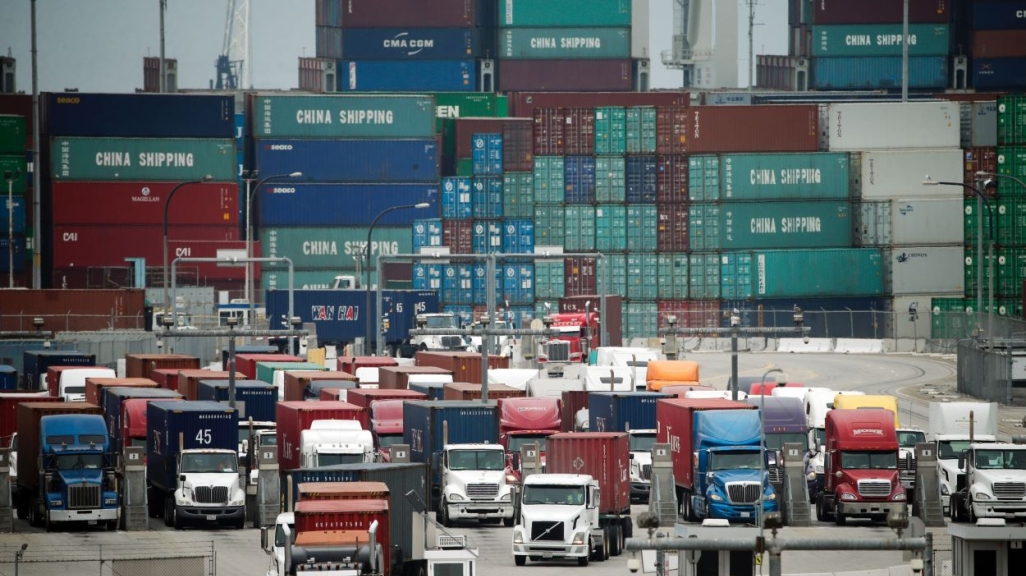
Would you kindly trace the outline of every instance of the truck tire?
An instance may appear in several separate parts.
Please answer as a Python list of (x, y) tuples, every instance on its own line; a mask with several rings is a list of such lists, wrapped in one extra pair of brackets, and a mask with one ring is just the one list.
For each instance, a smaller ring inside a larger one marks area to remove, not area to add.
[(965, 503), (966, 512), (963, 517), (971, 524), (976, 524), (977, 518), (974, 512), (973, 508), (973, 504), (971, 496), (968, 496)]
[(165, 527), (173, 527), (174, 503), (172, 497), (166, 497), (164, 501), (164, 512), (163, 516)]
[(504, 527), (513, 527), (515, 523), (515, 519), (511, 517), (512, 518), (504, 518), (502, 522)]
[(582, 556), (577, 559), (578, 565), (582, 567), (587, 567), (589, 564), (589, 556)]
[(601, 561), (607, 561), (610, 556), (610, 549), (611, 535), (608, 529), (604, 531), (602, 548), (601, 549), (601, 555), (599, 559)]
[(42, 524), (42, 519), (40, 518), (39, 507), (38, 503), (34, 499), (29, 503), (28, 515), (28, 519), (30, 526), (36, 527), (40, 527)]
[(172, 504), (172, 508), (171, 512), (173, 520), (172, 523), (175, 530), (182, 530), (184, 527), (184, 520), (178, 515), (177, 511), (177, 507)]
[(453, 524), (448, 513), (448, 508), (446, 500), (443, 498), (440, 504), (440, 512), (441, 518), (440, 522), (444, 528), (449, 528), (453, 526)]
[(844, 526), (846, 523), (846, 518), (844, 514), (840, 512), (838, 503), (839, 499), (835, 497), (834, 502), (833, 509), (833, 513), (835, 525), (840, 526)]
[(609, 552), (610, 556), (615, 557), (621, 555), (622, 529), (620, 525), (610, 525), (611, 534), (609, 538), (610, 545)]
[(949, 511), (951, 520), (954, 524), (962, 520), (962, 516), (960, 512), (961, 502), (960, 494), (956, 493), (950, 496)]
[(524, 566), (526, 565), (527, 557), (523, 555), (515, 555), (514, 557), (515, 565), (518, 566)]

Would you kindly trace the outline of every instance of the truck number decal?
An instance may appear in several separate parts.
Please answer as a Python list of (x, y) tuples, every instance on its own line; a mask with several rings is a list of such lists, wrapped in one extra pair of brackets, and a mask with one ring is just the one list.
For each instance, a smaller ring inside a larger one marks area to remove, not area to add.
[(210, 429), (200, 429), (197, 433), (195, 440), (200, 444), (212, 444), (212, 435)]

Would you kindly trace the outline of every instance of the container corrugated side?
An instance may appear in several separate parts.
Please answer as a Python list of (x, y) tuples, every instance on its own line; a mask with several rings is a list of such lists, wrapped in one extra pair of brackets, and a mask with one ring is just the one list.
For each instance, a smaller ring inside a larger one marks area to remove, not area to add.
[(443, 429), (447, 431), (449, 444), (462, 443), (498, 442), (498, 414), (495, 402), (447, 401), (409, 401), (404, 403), (404, 443), (409, 444), (411, 448), (411, 460), (417, 462), (432, 462), (432, 456), (443, 449)]
[(885, 251), (889, 275), (888, 292), (896, 295), (919, 294), (940, 294), (961, 293), (965, 290), (964, 261), (964, 247), (960, 244), (955, 246), (934, 246), (898, 247)]
[(921, 198), (926, 197), (962, 196), (964, 192), (957, 187), (941, 186), (924, 186), (923, 182), (927, 176), (938, 182), (963, 182), (963, 170), (962, 151), (956, 147), (946, 149), (899, 149), (868, 151), (861, 153), (861, 173), (860, 180), (861, 198), (866, 199)]
[(964, 240), (965, 226), (964, 201), (962, 197), (945, 198), (925, 198), (899, 199), (860, 203), (857, 208), (858, 212), (855, 216), (860, 246), (911, 246), (937, 244), (945, 245), (958, 244)]
[(1026, 1), (1019, 0), (991, 2), (973, 2), (971, 7), (972, 13), (972, 30), (1001, 30), (1026, 28)]
[(631, 0), (561, 0), (558, 4), (545, 0), (501, 0), (498, 7), (498, 23), (500, 27), (545, 27), (558, 28), (581, 27), (622, 27), (631, 25)]
[(54, 137), (52, 141), (50, 175), (56, 180), (107, 180), (144, 181), (159, 180), (180, 182), (198, 180), (210, 175), (214, 181), (236, 181), (236, 152), (234, 139), (79, 138)]
[(501, 59), (610, 59), (631, 57), (630, 27), (614, 28), (548, 28), (507, 28), (499, 31), (498, 54)]
[[(273, 385), (254, 380), (236, 380), (235, 385), (235, 400), (241, 419), (251, 418), (256, 421), (274, 421), (275, 415), (275, 405), (278, 400), (278, 391)], [(228, 380), (202, 380), (198, 382), (197, 400), (206, 400), (226, 403), (230, 401)]]
[(413, 184), (303, 184), (280, 183), (265, 185), (259, 192), (261, 226), (369, 226), (379, 214), (390, 207), (426, 203), (431, 206), (419, 209), (395, 210), (382, 217), (378, 224), (384, 226), (411, 226), (415, 220), (439, 216), (439, 193), (437, 185)]
[(495, 54), (494, 45), (494, 29), (490, 27), (432, 28), (356, 28), (346, 29), (342, 34), (342, 57), (351, 60), (443, 60), (485, 57)]
[(822, 201), (786, 202), (747, 202), (725, 203), (720, 206), (721, 222), (719, 228), (721, 236), (717, 245), (722, 250), (784, 248), (845, 248), (851, 246), (852, 234), (851, 206), (849, 201)]
[[(89, 224), (162, 225), (167, 194), (177, 186), (178, 182), (53, 182), (51, 188), (52, 222), (56, 224)], [(178, 189), (172, 202), (168, 206), (168, 222), (175, 225), (223, 225), (239, 223), (239, 193), (237, 184), (225, 182), (187, 185)]]
[[(815, 22), (821, 24), (901, 23), (903, 19), (903, 6), (901, 2), (893, 2), (889, 0), (864, 0), (858, 3), (853, 3), (842, 0), (825, 0), (807, 1), (803, 0), (801, 10), (812, 19), (801, 23)], [(909, 22), (914, 23), (930, 22), (935, 23), (947, 23), (951, 16), (950, 2), (945, 0), (909, 0)]]
[[(810, 86), (815, 89), (832, 90), (867, 90), (900, 88), (902, 81), (902, 64), (900, 56), (863, 56), (849, 57), (831, 56), (814, 58), (812, 62), (811, 81)], [(948, 81), (948, 58), (944, 56), (915, 56), (909, 58), (909, 69), (908, 88), (945, 88)]]
[(27, 200), (21, 196), (12, 196), (8, 199), (5, 194), (0, 194), (0, 224), (7, 223), (9, 227), (9, 232), (16, 236), (23, 236), (26, 229), (26, 210)]
[[(265, 256), (272, 257), (286, 256), (292, 259), (296, 268), (315, 269), (338, 269), (340, 262), (362, 254), (365, 249), (367, 241), (367, 229), (358, 227), (314, 227), (284, 228), (264, 228), (260, 235), (261, 245)], [(371, 244), (372, 259), (376, 254), (407, 254), (412, 252), (412, 232), (409, 227), (375, 227)], [(268, 262), (263, 265), (268, 269), (285, 269), (285, 264)]]
[(180, 94), (146, 94), (50, 93), (45, 95), (46, 133), (58, 136), (160, 138), (234, 138), (234, 98), (228, 95)]
[(973, 58), (970, 63), (972, 70), (972, 86), (977, 89), (1015, 89), (1020, 90), (1026, 87), (1026, 59), (1018, 58)]
[(850, 166), (848, 153), (810, 153), (806, 154), (772, 154), (724, 155), (719, 159), (722, 188), (721, 200), (814, 199), (848, 198), (850, 194)]
[(814, 152), (819, 150), (819, 110), (817, 105), (755, 105), (751, 106), (707, 106), (687, 108), (683, 147), (690, 153), (754, 152)]
[(557, 433), (548, 438), (546, 452), (547, 473), (588, 474), (597, 480), (600, 487), (600, 513), (620, 513), (630, 510), (630, 483), (627, 477), (630, 464), (628, 437), (626, 433), (606, 433), (589, 432), (585, 433)]
[(494, 11), (489, 0), (438, 0), (427, 4), (421, 0), (345, 0), (343, 7), (343, 28), (407, 27), (411, 28), (426, 27), (458, 27), (485, 26), (494, 20)]
[(416, 61), (394, 60), (339, 60), (339, 90), (343, 92), (360, 91), (418, 92), (431, 91), (475, 91), (477, 86), (477, 65), (476, 60), (422, 60)]
[(26, 150), (26, 127), (27, 123), (25, 117), (16, 115), (4, 114), (0, 114), (0, 154), (23, 154)]
[(973, 31), (972, 36), (972, 42), (971, 53), (977, 58), (1026, 58), (1026, 30), (1012, 30), (993, 30)]
[(588, 405), (590, 422), (589, 431), (598, 432), (627, 432), (631, 430), (656, 430), (656, 404), (659, 399), (670, 398), (670, 395), (652, 392), (634, 392), (630, 393), (616, 392), (591, 392), (589, 396), (589, 401)]
[(629, 59), (555, 60), (504, 60), (497, 62), (498, 80), (498, 90), (505, 92), (534, 91), (552, 91), (556, 92), (573, 91), (631, 91), (634, 87), (634, 73), (635, 63)]
[(375, 95), (287, 96), (282, 95), (256, 94), (250, 104), (253, 136), (257, 138), (430, 138), (435, 134), (435, 103), (430, 96)]
[(365, 183), (388, 182), (414, 182), (437, 183), (439, 176), (439, 153), (437, 141), (433, 139), (382, 140), (262, 140), (255, 145), (255, 155), (256, 167), (264, 174), (289, 174), (296, 171), (302, 172), (304, 180), (324, 182), (356, 182)]
[[(67, 268), (89, 266), (123, 266), (125, 258), (140, 257), (152, 262), (163, 262), (162, 248), (163, 230), (160, 225), (137, 226), (98, 224), (92, 225), (55, 225), (53, 229), (51, 261), (55, 268)], [(240, 249), (245, 247), (238, 241), (239, 231), (236, 225), (222, 226), (168, 226), (169, 257), (218, 257), (217, 249)], [(244, 268), (220, 267), (214, 263), (179, 263), (176, 267), (178, 274), (182, 274), (185, 267), (194, 268), (202, 278), (234, 273), (240, 277), (244, 276)], [(169, 272), (172, 262), (168, 262)]]
[(829, 105), (825, 130), (828, 135), (828, 150), (835, 151), (904, 148), (958, 148), (960, 144), (960, 113), (958, 104), (949, 102), (879, 102), (875, 103), (841, 103)]
[[(853, 24), (849, 25), (821, 25), (813, 26), (813, 57), (836, 56), (900, 56), (902, 52), (902, 26), (898, 24)], [(909, 24), (909, 56), (946, 56), (950, 50), (951, 40), (950, 27), (946, 24)]]
[[(769, 298), (813, 296), (878, 296), (884, 292), (885, 261), (882, 252), (877, 249), (819, 249), (821, 250), (757, 251), (753, 254), (754, 277), (753, 296), (760, 298)], [(808, 274), (808, 270), (818, 270), (817, 274)]]

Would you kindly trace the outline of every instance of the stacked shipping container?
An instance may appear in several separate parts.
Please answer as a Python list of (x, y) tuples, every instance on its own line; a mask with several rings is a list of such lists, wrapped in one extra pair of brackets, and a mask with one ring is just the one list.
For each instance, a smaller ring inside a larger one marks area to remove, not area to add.
[(1026, 87), (1026, 13), (1026, 1), (977, 1), (958, 3), (959, 8), (954, 25), (960, 29), (959, 42), (969, 49), (971, 71), (970, 78), (971, 86), (979, 90), (1002, 89), (1021, 89)]
[[(27, 141), (28, 123), (25, 116), (0, 113), (0, 199), (0, 226), (8, 229), (0, 238), (0, 273), (12, 280), (16, 273), (21, 281), (30, 261), (26, 238), (30, 236), (28, 229), (29, 206), (31, 202), (28, 185), (31, 180), (28, 168), (26, 146)], [(18, 282), (13, 286), (25, 286), (23, 282)]]

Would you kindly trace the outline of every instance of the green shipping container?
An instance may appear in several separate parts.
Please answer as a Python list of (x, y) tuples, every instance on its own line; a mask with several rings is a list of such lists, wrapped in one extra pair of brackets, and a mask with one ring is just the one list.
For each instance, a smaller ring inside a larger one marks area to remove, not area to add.
[(998, 137), (997, 144), (1002, 145), (1026, 144), (1026, 96), (1020, 95), (1007, 95), (998, 97)]
[[(999, 175), (1011, 176), (1026, 182), (1026, 146), (1002, 146), (997, 148), (997, 171)], [(1026, 189), (1014, 181), (1008, 178), (998, 178), (998, 196), (1026, 196)]]
[(499, 27), (617, 27), (630, 26), (632, 22), (632, 0), (560, 0), (556, 2), (549, 0), (499, 0)]
[(235, 181), (237, 169), (235, 140), (205, 139), (86, 138), (54, 138), (52, 142), (52, 177), (57, 180), (150, 181), (172, 181), (181, 182), (201, 179), (208, 174), (215, 181)]
[(627, 207), (627, 251), (652, 252), (657, 251), (658, 214), (656, 206), (644, 204), (633, 204)]
[(623, 155), (626, 151), (626, 110), (622, 107), (597, 107), (595, 111), (595, 155)]
[(562, 259), (554, 261), (547, 261), (539, 260), (535, 261), (534, 281), (535, 287), (535, 297), (540, 300), (552, 300), (562, 298), (564, 294), (564, 261)]
[(688, 298), (688, 255), (684, 253), (664, 253), (658, 255), (657, 298), (668, 300), (682, 300)]
[(24, 117), (11, 115), (0, 115), (0, 154), (23, 154), (26, 150), (27, 135), (26, 134), (26, 122)]
[(534, 201), (533, 174), (529, 172), (506, 172), (503, 176), (503, 217), (508, 218), (515, 218), (534, 219)]
[(966, 314), (966, 300), (962, 298), (933, 298), (931, 302), (931, 323), (932, 327), (931, 338), (936, 339), (962, 339), (968, 337), (975, 327), (972, 317)]
[(324, 371), (326, 368), (317, 364), (309, 362), (257, 362), (256, 369), (256, 379), (269, 384), (273, 384), (274, 373), (279, 371), (290, 370), (311, 370)]
[(721, 206), (716, 204), (694, 204), (689, 207), (688, 237), (690, 249), (694, 251), (712, 251), (719, 250), (721, 234), (720, 230), (721, 216)]
[(997, 251), (995, 290), (997, 296), (1005, 298), (1022, 298), (1022, 284), (1026, 277), (1026, 248), (1004, 248)]
[(753, 297), (758, 298), (820, 297), (846, 296), (882, 296), (884, 289), (884, 259), (879, 249), (817, 249), (805, 250), (758, 251), (753, 253)]
[(850, 203), (846, 201), (817, 201), (793, 202), (762, 202), (726, 203), (720, 204), (720, 234), (718, 247), (724, 250), (783, 248), (847, 248), (852, 246), (852, 224)]
[(464, 177), (474, 177), (473, 168), (473, 160), (469, 158), (464, 159), (457, 159), (455, 166), (455, 176)]
[(694, 202), (713, 202), (719, 200), (720, 182), (719, 156), (691, 156), (687, 159), (689, 164), (688, 181), (689, 201)]
[(628, 281), (627, 278), (628, 273), (627, 268), (627, 256), (624, 254), (606, 254), (606, 262), (610, 269), (608, 289), (608, 293), (613, 294), (618, 294), (626, 298)]
[(752, 254), (748, 252), (731, 252), (721, 254), (721, 297), (725, 300), (735, 300), (748, 299), (752, 297)]
[(595, 251), (596, 221), (596, 209), (591, 206), (571, 205), (565, 207), (565, 230), (563, 247), (565, 251)]
[[(354, 268), (354, 256), (361, 257), (364, 252), (367, 241), (368, 227), (281, 227), (261, 229), (260, 236), (262, 254), (268, 257), (289, 257), (296, 269), (333, 269)], [(376, 226), (373, 231), (371, 247), (371, 266), (376, 268), (376, 255), (381, 254), (412, 254), (412, 230), (410, 226), (398, 227), (386, 227)], [(288, 269), (285, 263), (263, 263), (262, 267), (268, 269)]]
[[(813, 57), (841, 56), (902, 56), (902, 24), (860, 24), (858, 25), (829, 25), (812, 27), (812, 37)], [(950, 29), (948, 25), (928, 24), (909, 24), (909, 56), (945, 56), (949, 54), (951, 43)]]
[(257, 95), (254, 100), (252, 135), (256, 138), (280, 139), (295, 138), (430, 138), (436, 134), (436, 117), (435, 100), (429, 96), (405, 95)]
[(658, 296), (658, 285), (651, 280), (659, 276), (659, 259), (656, 254), (638, 253), (628, 253), (627, 258), (627, 298), (637, 300), (655, 300)]
[(624, 338), (650, 338), (658, 336), (658, 310), (655, 302), (642, 302), (630, 301), (624, 303)]
[(850, 181), (849, 158), (848, 153), (804, 153), (800, 154), (742, 154), (721, 156), (720, 163), (722, 191), (720, 197), (722, 201), (739, 200), (811, 199), (815, 200), (848, 198), (850, 194)]
[(535, 156), (534, 161), (534, 174), (533, 179), (535, 204), (562, 204), (565, 193), (564, 187), (565, 183), (565, 164), (564, 157), (558, 156)]
[(563, 246), (565, 241), (566, 220), (565, 207), (557, 205), (547, 205), (541, 204), (535, 206), (534, 220), (535, 228), (535, 246)]
[(626, 153), (631, 154), (652, 154), (656, 152), (656, 109), (652, 107), (631, 107), (626, 109)]
[(442, 157), (448, 159), (455, 159), (456, 155), (455, 124), (457, 119), (463, 117), (508, 117), (508, 101), (506, 96), (499, 95), (492, 93), (470, 92), (441, 92), (428, 94), (435, 99), (436, 132), (442, 135)]
[(626, 206), (601, 204), (595, 207), (595, 250), (602, 252), (619, 252), (626, 250), (627, 240), (627, 225)]
[[(975, 297), (978, 277), (982, 273), (983, 291), (984, 297), (987, 298), (990, 274), (989, 263), (989, 257), (987, 254), (987, 249), (985, 246), (983, 257), (983, 264), (982, 271), (976, 263), (980, 261), (975, 257), (975, 248), (971, 253), (967, 252), (964, 257), (965, 265), (964, 264), (965, 294), (968, 297)], [(998, 256), (996, 253), (994, 256), (995, 263), (994, 268), (995, 278), (997, 278), (998, 272), (997, 266)], [(995, 282), (995, 291), (996, 289), (996, 280)]]
[[(499, 32), (499, 57), (505, 59), (613, 59), (630, 58), (630, 27), (624, 28), (508, 28)], [(561, 10), (563, 3), (557, 3)]]
[[(1017, 211), (1026, 209), (1026, 203), (1018, 202), (1017, 198), (1001, 198), (997, 200), (990, 199), (996, 213), (998, 226), (995, 230), (995, 238), (998, 245), (1006, 244), (1010, 245), (1015, 243), (1004, 241), (1016, 237), (1005, 228), (1013, 221), (1023, 221), (1013, 214)], [(964, 201), (964, 233), (966, 246), (975, 247), (979, 231), (977, 213), (977, 200), (975, 196)], [(982, 212), (984, 216), (984, 225), (983, 236), (985, 249), (990, 227), (992, 223), (991, 212), (984, 206)], [(1026, 229), (1019, 234), (1026, 237)], [(1002, 222), (1006, 222), (1006, 226), (1001, 226)]]
[[(994, 313), (998, 316), (1005, 316), (1019, 318), (1023, 318), (1023, 309), (1021, 299), (1011, 299), (1003, 298), (994, 300)], [(984, 305), (985, 312), (991, 308), (985, 300)]]
[[(25, 194), (28, 184), (28, 175), (27, 160), (24, 154), (18, 155), (8, 155), (0, 156), (0, 191), (0, 195), (6, 195), (8, 192), (8, 181), (2, 177), (6, 171), (10, 171), (13, 175), (16, 171), (18, 176), (12, 179), (11, 193), (16, 194)], [(2, 223), (5, 227), (7, 223)]]
[(689, 258), (689, 268), (688, 272), (689, 284), (689, 298), (698, 300), (719, 299), (721, 286), (720, 271), (721, 266), (719, 255), (714, 253), (692, 253)]
[(596, 201), (600, 203), (621, 203), (625, 201), (626, 180), (625, 173), (625, 158), (621, 156), (598, 156), (595, 160), (596, 182), (595, 186), (596, 194)]

